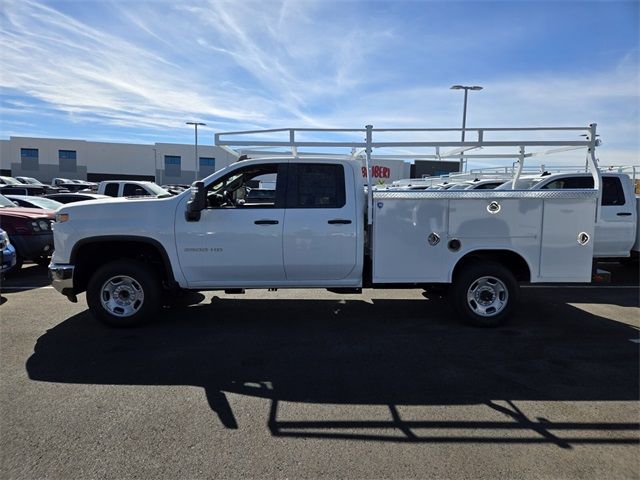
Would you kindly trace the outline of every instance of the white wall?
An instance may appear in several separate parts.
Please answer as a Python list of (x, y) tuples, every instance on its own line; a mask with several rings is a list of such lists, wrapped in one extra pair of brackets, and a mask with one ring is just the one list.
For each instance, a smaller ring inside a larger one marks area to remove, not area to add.
[[(184, 183), (194, 182), (195, 172), (194, 145), (160, 143), (147, 145), (101, 142), (93, 142), (81, 140), (20, 137), (10, 137), (10, 139), (0, 141), (0, 169), (10, 170), (12, 176), (28, 176), (37, 178), (48, 183), (54, 177), (86, 179), (87, 175), (118, 176), (139, 176), (156, 177), (160, 183), (163, 179), (164, 155), (177, 155), (182, 158), (181, 169), (181, 176), (172, 180)], [(198, 150), (199, 157), (215, 157), (217, 170), (237, 160), (227, 150), (212, 145), (199, 145)], [(58, 150), (76, 150), (76, 163), (77, 167), (75, 172), (60, 172), (59, 167)], [(31, 148), (38, 149), (38, 170), (22, 170), (20, 152), (22, 148)]]

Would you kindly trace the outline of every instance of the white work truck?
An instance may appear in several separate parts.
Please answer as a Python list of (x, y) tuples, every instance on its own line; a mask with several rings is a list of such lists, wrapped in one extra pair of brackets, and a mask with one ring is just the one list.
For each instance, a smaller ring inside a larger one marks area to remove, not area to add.
[[(458, 140), (409, 142), (373, 141), (373, 134), (398, 133), (404, 130), (353, 129), (312, 131), (332, 135), (336, 132), (365, 134), (365, 141), (295, 140), (296, 129), (266, 131), (289, 133), (287, 141), (267, 141), (259, 138), (266, 132), (240, 132), (216, 135), (216, 144), (291, 147), (292, 154), (239, 161), (194, 184), (191, 190), (170, 198), (144, 199), (124, 198), (60, 207), (54, 229), (55, 250), (49, 270), (53, 286), (73, 301), (84, 290), (91, 313), (104, 322), (119, 326), (134, 325), (151, 318), (171, 292), (218, 290), (239, 293), (245, 289), (324, 288), (337, 292), (356, 293), (362, 288), (426, 288), (433, 285), (449, 285), (452, 302), (460, 316), (478, 326), (497, 326), (515, 310), (520, 282), (591, 282), (593, 243), (601, 181), (594, 152), (596, 145), (595, 124), (588, 127), (554, 128), (556, 135), (570, 133), (570, 140), (526, 139), (524, 133), (545, 133), (552, 129), (466, 129), (478, 138), (464, 142)], [(585, 148), (593, 174), (594, 188), (531, 191), (377, 189), (364, 186), (358, 148), (364, 149), (366, 167), (370, 164), (374, 148), (435, 147), (438, 158), (445, 154), (440, 149), (454, 147), (447, 155), (455, 155), (482, 147), (484, 152), (493, 147), (515, 147), (517, 160), (523, 164), (529, 148)], [(355, 147), (353, 156), (304, 155), (301, 147)], [(257, 182), (271, 182), (276, 191), (271, 201), (252, 202), (248, 191)], [(449, 132), (460, 136), (460, 129), (422, 129), (421, 134)], [(258, 140), (224, 139), (229, 135), (243, 135), (259, 134)], [(503, 139), (492, 141), (486, 138), (497, 132)], [(504, 135), (524, 135), (505, 142)], [(588, 136), (586, 140), (577, 136), (583, 130)]]

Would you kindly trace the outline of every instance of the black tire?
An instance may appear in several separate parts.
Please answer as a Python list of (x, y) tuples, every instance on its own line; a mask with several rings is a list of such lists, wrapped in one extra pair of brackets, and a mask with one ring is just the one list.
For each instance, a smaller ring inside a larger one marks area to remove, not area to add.
[(454, 281), (451, 298), (454, 308), (461, 319), (472, 325), (480, 327), (495, 327), (504, 323), (512, 313), (518, 301), (519, 289), (518, 284), (512, 272), (500, 264), (492, 261), (478, 261), (464, 266), (462, 271), (458, 273)]
[(33, 262), (39, 266), (44, 267), (48, 267), (49, 263), (50, 264), (51, 259), (52, 258), (43, 256), (44, 257), (37, 257), (32, 260)]
[(127, 259), (121, 259), (106, 264), (99, 268), (91, 278), (87, 287), (87, 303), (92, 314), (95, 318), (108, 325), (116, 327), (128, 327), (137, 326), (151, 320), (158, 311), (161, 303), (161, 282), (156, 273), (151, 267), (139, 262)]

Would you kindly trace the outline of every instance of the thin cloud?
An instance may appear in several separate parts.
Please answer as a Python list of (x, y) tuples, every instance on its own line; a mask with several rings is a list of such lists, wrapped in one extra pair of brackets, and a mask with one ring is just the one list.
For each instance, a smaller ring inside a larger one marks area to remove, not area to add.
[(4, 98), (0, 108), (7, 131), (29, 133), (29, 126), (17, 123), (35, 117), (47, 123), (56, 118), (72, 125), (110, 126), (131, 138), (130, 130), (160, 137), (184, 129), (184, 119), (200, 119), (219, 131), (290, 126), (333, 127), (358, 127), (372, 122), (375, 126), (426, 127), (459, 126), (461, 119), (462, 93), (448, 90), (452, 82), (476, 81), (486, 89), (470, 95), (468, 126), (543, 125), (599, 123), (605, 148), (629, 159), (639, 151), (638, 45), (618, 51), (619, 64), (602, 70), (515, 71), (497, 63), (494, 70), (478, 70), (475, 80), (465, 74), (465, 59), (472, 65), (479, 60), (467, 52), (482, 44), (478, 54), (513, 54), (519, 41), (528, 43), (529, 32), (522, 26), (495, 32), (465, 23), (443, 37), (437, 14), (440, 4), (426, 2), (419, 22), (400, 14), (403, 5), (376, 3), (305, 1), (262, 2), (213, 0), (196, 3), (136, 2), (94, 3), (95, 8), (72, 13), (30, 0), (6, 4), (0, 12), (1, 28), (0, 81)]

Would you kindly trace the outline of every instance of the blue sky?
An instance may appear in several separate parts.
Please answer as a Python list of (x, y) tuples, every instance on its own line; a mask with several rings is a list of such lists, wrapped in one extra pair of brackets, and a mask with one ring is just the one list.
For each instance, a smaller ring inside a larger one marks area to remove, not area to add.
[(580, 126), (597, 121), (604, 143), (599, 153), (603, 163), (639, 163), (640, 137), (640, 2), (602, 1), (439, 1), (362, 2), (358, 1), (114, 1), (39, 2), (30, 0), (0, 0), (0, 108), (2, 136), (43, 136), (140, 143), (192, 141), (193, 131), (183, 123), (193, 119), (206, 122), (202, 142), (211, 144), (213, 131), (304, 126), (356, 128), (371, 123), (378, 127), (457, 127), (461, 124), (462, 92), (449, 90), (452, 84), (482, 85), (485, 90), (469, 95), (468, 127), (564, 125)]

